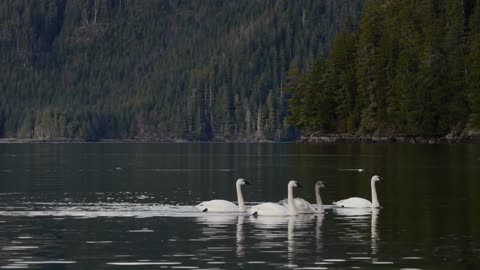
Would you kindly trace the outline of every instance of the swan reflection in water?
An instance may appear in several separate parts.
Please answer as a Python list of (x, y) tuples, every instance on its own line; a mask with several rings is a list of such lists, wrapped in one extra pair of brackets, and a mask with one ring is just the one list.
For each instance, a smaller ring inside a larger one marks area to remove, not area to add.
[(231, 239), (231, 227), (236, 224), (236, 232), (235, 236), (236, 248), (236, 253), (238, 257), (245, 257), (244, 236), (244, 231), (245, 215), (219, 214), (215, 214), (213, 215), (207, 214), (196, 218), (197, 223), (200, 224), (207, 225), (202, 231), (207, 238), (204, 240), (223, 239)]
[(372, 209), (371, 218), (371, 249), (372, 257), (378, 254), (378, 243), (380, 239), (378, 233), (377, 227), (378, 221), (379, 211), (381, 211), (377, 208), (373, 208), (375, 209)]
[(236, 251), (237, 257), (244, 257), (245, 253), (244, 242), (244, 228), (245, 216), (241, 215), (237, 217), (236, 237)]
[(207, 226), (202, 228), (202, 232), (205, 238), (201, 240), (215, 240), (223, 239), (223, 240), (231, 238), (231, 235), (228, 234), (231, 230), (231, 226), (237, 222), (237, 215), (225, 214), (206, 214), (195, 218), (196, 222)]
[[(296, 254), (306, 242), (298, 242), (297, 237), (303, 235), (302, 239), (308, 239), (308, 234), (310, 234), (310, 225), (317, 220), (314, 215), (299, 215), (295, 216), (266, 216), (250, 217), (249, 221), (255, 226), (256, 230), (254, 234), (261, 242), (257, 244), (259, 248), (267, 253), (284, 253), (285, 236), (287, 241), (287, 257), (289, 266), (294, 266), (293, 261)], [(300, 231), (299, 229), (305, 229)]]
[[(255, 227), (249, 233), (255, 237), (258, 241), (255, 245), (259, 248), (261, 252), (270, 253), (285, 254), (285, 240), (287, 243), (286, 257), (288, 260), (288, 264), (294, 266), (293, 262), (295, 255), (299, 252), (305, 251), (309, 241), (304, 240), (315, 233), (315, 238), (321, 242), (321, 227), (323, 220), (323, 214), (317, 215), (279, 216), (258, 216), (258, 217), (239, 215), (227, 215), (219, 214), (211, 215), (208, 214), (196, 217), (196, 223), (205, 225), (202, 229), (203, 238), (199, 237), (197, 241), (225, 240), (232, 239), (232, 229), (235, 224), (235, 250), (238, 258), (245, 258), (245, 232), (244, 228), (247, 221)], [(313, 225), (315, 223), (315, 232), (312, 231)]]
[[(368, 221), (370, 221), (370, 247), (372, 259), (374, 260), (379, 251), (378, 245), (380, 238), (377, 227), (378, 225), (378, 220), (380, 209), (378, 208), (333, 208), (333, 212), (339, 216), (346, 221), (349, 226), (348, 232), (343, 235), (353, 238), (354, 241), (361, 241), (365, 238), (365, 233), (361, 229), (368, 226)], [(351, 230), (353, 226), (356, 229)]]
[(316, 215), (315, 231), (316, 247), (317, 252), (321, 252), (323, 249), (322, 231), (322, 227), (325, 214), (323, 213)]
[(196, 217), (196, 222), (199, 224), (207, 225), (207, 228), (225, 228), (236, 223), (237, 219), (237, 215), (229, 214), (220, 214), (214, 213), (216, 214), (207, 214), (200, 216)]

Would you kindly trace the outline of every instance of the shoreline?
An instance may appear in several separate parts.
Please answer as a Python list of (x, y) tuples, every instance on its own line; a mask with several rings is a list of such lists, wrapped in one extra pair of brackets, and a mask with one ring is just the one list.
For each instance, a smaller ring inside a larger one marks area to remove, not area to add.
[(351, 144), (473, 144), (480, 143), (480, 136), (471, 136), (453, 135), (451, 134), (444, 136), (382, 136), (364, 135), (332, 134), (326, 134), (317, 136), (302, 136), (295, 140), (287, 141), (275, 141), (263, 139), (254, 139), (256, 140), (243, 139), (237, 140), (233, 139), (227, 140), (223, 139), (219, 139), (207, 141), (202, 141), (179, 139), (147, 140), (149, 139), (103, 139), (95, 140), (56, 138), (42, 139), (20, 138), (0, 138), (0, 144), (44, 144), (67, 143), (289, 143), (312, 144), (334, 144), (338, 143)]
[(468, 136), (456, 134), (450, 134), (443, 136), (385, 136), (363, 135), (335, 134), (324, 134), (326, 135), (312, 136), (303, 136), (298, 140), (303, 143), (322, 144), (347, 143), (356, 144), (473, 144), (480, 143), (480, 136)]

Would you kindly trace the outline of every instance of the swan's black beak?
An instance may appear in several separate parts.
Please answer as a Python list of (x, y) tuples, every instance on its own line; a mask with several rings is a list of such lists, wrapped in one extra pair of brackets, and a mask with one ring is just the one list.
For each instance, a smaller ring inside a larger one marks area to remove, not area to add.
[(251, 185), (250, 182), (249, 182), (245, 180), (244, 181), (245, 185)]
[(297, 182), (296, 184), (298, 188), (303, 188), (303, 186), (299, 183)]
[(384, 178), (380, 177), (379, 178), (380, 181), (384, 181)]

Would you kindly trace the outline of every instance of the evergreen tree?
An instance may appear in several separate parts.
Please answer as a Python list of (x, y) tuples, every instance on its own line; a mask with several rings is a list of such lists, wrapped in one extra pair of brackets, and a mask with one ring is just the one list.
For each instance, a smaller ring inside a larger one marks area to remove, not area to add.
[(452, 0), (445, 0), (445, 11), (446, 23), (444, 47), (446, 61), (444, 79), (443, 89), (445, 98), (444, 103), (448, 105), (444, 111), (439, 112), (439, 131), (442, 133), (448, 132), (448, 130), (459, 131), (463, 130), (467, 116), (467, 104), (465, 98), (465, 77), (466, 73), (465, 58), (465, 40), (464, 25), (465, 15), (463, 7), (464, 1), (460, 0), (450, 1)]
[[(453, 132), (477, 131), (479, 121), (479, 58), (480, 44), (478, 36), (480, 23), (478, 1), (470, 1), (398, 0), (390, 1), (368, 0), (362, 13), (358, 30), (353, 30), (352, 24), (347, 24), (344, 30), (340, 32), (332, 43), (331, 52), (325, 65), (317, 65), (303, 73), (292, 71), (288, 85), (291, 95), (289, 103), (291, 112), (290, 123), (308, 134), (323, 132), (377, 133), (432, 136), (443, 135)], [(335, 112), (335, 118), (322, 111), (323, 107)]]
[(470, 113), (468, 120), (468, 129), (474, 131), (480, 131), (480, 1), (477, 0), (474, 5), (472, 14), (470, 19), (469, 26), (470, 30), (468, 42), (468, 52), (466, 61), (467, 63), (467, 97)]
[(379, 108), (379, 103), (382, 91), (380, 81), (382, 74), (381, 66), (378, 65), (378, 57), (380, 53), (379, 44), (382, 33), (383, 17), (382, 18), (383, 10), (382, 0), (372, 0), (366, 2), (362, 15), (359, 26), (356, 64), (358, 91), (358, 103), (361, 110), (361, 116), (360, 129), (366, 132), (374, 131), (380, 125), (377, 121), (377, 112)]
[(339, 132), (352, 132), (357, 128), (360, 116), (358, 112), (355, 108), (357, 91), (357, 83), (355, 78), (356, 74), (356, 66), (352, 59), (355, 59), (357, 38), (352, 19), (348, 19), (345, 29), (338, 33), (335, 39), (332, 43), (332, 47), (328, 64), (332, 75), (330, 79), (332, 84), (334, 85), (334, 91), (335, 103), (337, 104), (335, 113), (339, 123)]
[[(295, 63), (302, 69), (311, 67), (317, 55), (328, 52), (329, 42), (348, 17), (356, 18), (362, 6), (363, 0), (341, 3), (335, 0), (298, 2), (278, 1), (210, 1), (202, 2), (156, 1), (56, 0), (25, 1), (7, 0), (0, 3), (0, 136), (30, 136), (36, 138), (76, 138), (91, 139), (114, 138), (165, 139), (182, 138), (200, 140), (240, 138), (254, 139), (260, 126), (262, 135), (269, 139), (293, 139), (285, 136), (290, 128), (283, 125), (288, 109), (282, 91), (285, 74)], [(31, 111), (31, 123), (25, 115), (25, 107)]]

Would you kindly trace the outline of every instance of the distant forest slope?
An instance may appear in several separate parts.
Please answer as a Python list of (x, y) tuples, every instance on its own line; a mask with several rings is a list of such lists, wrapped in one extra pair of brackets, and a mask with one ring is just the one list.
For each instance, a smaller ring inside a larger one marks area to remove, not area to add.
[(415, 136), (443, 136), (447, 134), (480, 135), (480, 0), (367, 0), (364, 7), (358, 27), (351, 24), (338, 34), (333, 43), (329, 57), (318, 59), (315, 65), (307, 72), (291, 70), (288, 88), (292, 95), (290, 102), (291, 115), (289, 119), (292, 124), (307, 134), (339, 133), (354, 134), (372, 134), (382, 136), (402, 135)]
[(279, 140), (292, 138), (293, 129), (286, 120), (288, 114), (287, 97), (284, 91), (287, 71), (294, 68), (301, 72), (310, 69), (319, 55), (327, 53), (330, 42), (349, 18), (356, 22), (364, 1), (340, 1), (336, 0), (308, 1), (238, 1), (76, 0), (0, 0), (0, 137), (34, 138), (38, 139), (77, 138), (94, 140), (104, 138), (160, 140), (171, 139), (206, 140), (222, 139), (249, 140), (271, 139)]

